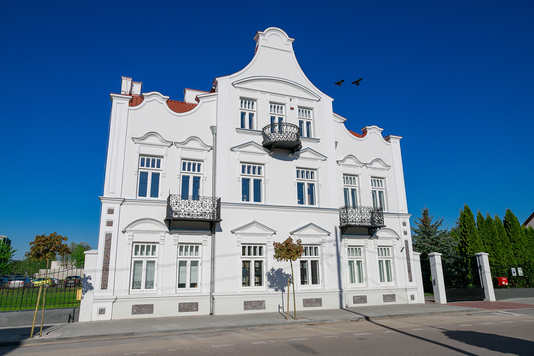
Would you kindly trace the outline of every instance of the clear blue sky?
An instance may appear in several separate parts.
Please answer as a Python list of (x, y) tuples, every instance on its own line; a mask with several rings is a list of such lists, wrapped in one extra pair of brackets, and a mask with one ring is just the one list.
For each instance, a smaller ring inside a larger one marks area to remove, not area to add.
[[(503, 1), (272, 1), (258, 4), (248, 1), (170, 1), (166, 2), (128, 1), (4, 1), (0, 15), (0, 80), (2, 168), (0, 172), (0, 234), (10, 237), (20, 259), (35, 236), (56, 231), (76, 242), (84, 241), (96, 248), (105, 163), (110, 107), (109, 92), (119, 92), (121, 75), (143, 82), (143, 92), (156, 91), (182, 101), (184, 87), (208, 91), (214, 78), (240, 71), (254, 56), (254, 34), (275, 25), (295, 39), (294, 49), (303, 71), (318, 88), (335, 99), (334, 111), (348, 119), (347, 127), (355, 132), (370, 124), (385, 128), (383, 133), (404, 136), (401, 142), (409, 212), (418, 217), (425, 206), (437, 217), (443, 217), (445, 227), (452, 227), (463, 205), (502, 217), (509, 207), (522, 223), (534, 210), (532, 147), (534, 100), (534, 2), (529, 0)], [(348, 82), (362, 77), (361, 86), (335, 86), (333, 82), (344, 79)]]

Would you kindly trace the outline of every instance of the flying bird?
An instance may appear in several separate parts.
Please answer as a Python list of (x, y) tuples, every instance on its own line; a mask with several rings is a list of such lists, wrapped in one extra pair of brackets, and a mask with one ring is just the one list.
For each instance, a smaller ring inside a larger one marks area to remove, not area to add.
[(351, 83), (352, 84), (356, 84), (357, 86), (361, 84), (360, 83), (363, 78), (361, 78)]
[(341, 86), (344, 81), (344, 79), (342, 80), (334, 83), (337, 84), (335, 85)]

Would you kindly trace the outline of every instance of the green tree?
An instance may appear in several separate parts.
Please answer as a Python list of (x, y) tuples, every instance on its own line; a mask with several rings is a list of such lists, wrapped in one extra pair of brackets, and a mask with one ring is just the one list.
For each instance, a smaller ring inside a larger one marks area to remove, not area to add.
[(463, 210), (461, 210), (457, 228), (458, 239), (459, 243), (458, 247), (460, 256), (460, 261), (459, 259), (460, 266), (466, 279), (469, 284), (473, 284), (475, 281), (476, 272), (473, 267), (472, 260), (474, 257), (475, 253), (482, 252), (482, 247), (478, 235), (473, 213), (467, 205), (465, 205)]
[[(294, 313), (294, 317), (296, 320), (296, 302), (294, 280), (294, 275), (292, 262), (297, 260), (297, 259), (301, 258), (303, 251), (302, 241), (298, 238), (294, 243), (292, 238), (288, 237), (283, 243), (275, 242), (273, 243), (274, 249), (274, 258), (278, 261), (289, 261), (291, 268), (291, 277), (293, 288)], [(286, 292), (289, 293), (289, 291)]]
[(77, 268), (84, 268), (85, 256), (85, 251), (90, 250), (91, 248), (89, 244), (85, 242), (82, 242), (78, 243), (72, 242), (70, 245), (70, 262)]
[[(58, 234), (55, 232), (48, 235), (37, 235), (34, 240), (35, 241), (30, 242), (30, 251), (27, 252), (25, 256), (33, 260), (44, 260), (48, 261), (55, 260), (57, 256), (64, 257), (70, 254), (70, 250), (65, 242), (69, 239), (68, 238)], [(47, 267), (48, 269), (48, 262)]]
[(47, 265), (46, 261), (33, 260), (27, 257), (21, 260), (17, 260), (13, 261), (11, 270), (13, 274), (19, 274), (32, 275), (39, 272), (40, 269), (46, 269), (46, 265)]
[(476, 220), (477, 230), (479, 245), (482, 249), (477, 252), (485, 252), (491, 254), (490, 250), (491, 246), (490, 241), (494, 233), (492, 225), (488, 224), (486, 220), (480, 211), (478, 211)]
[(452, 262), (456, 254), (457, 243), (453, 238), (448, 230), (441, 228), (443, 222), (443, 218), (433, 222), (434, 217), (429, 215), (429, 209), (425, 207), (422, 212), (421, 217), (417, 217), (416, 226), (411, 228), (412, 232), (413, 249), (421, 253), (421, 260), (428, 260), (428, 254), (432, 252), (438, 252), (442, 254), (442, 260), (448, 262)]
[(499, 271), (501, 277), (509, 276), (509, 272), (510, 268), (517, 265), (510, 241), (507, 234), (502, 221), (496, 214), (495, 217), (494, 223), (495, 233), (495, 238), (499, 241), (501, 249), (500, 269)]
[(13, 262), (13, 258), (14, 254), (17, 250), (13, 249), (13, 247), (9, 244), (5, 243), (4, 241), (0, 241), (0, 273), (3, 274), (7, 274), (11, 272)]
[(513, 255), (514, 255), (517, 266), (512, 266), (515, 267), (522, 266), (526, 260), (525, 251), (526, 247), (522, 230), (521, 231), (521, 226), (517, 218), (510, 209), (507, 209), (505, 214), (504, 221), (504, 227), (507, 235), (510, 242)]

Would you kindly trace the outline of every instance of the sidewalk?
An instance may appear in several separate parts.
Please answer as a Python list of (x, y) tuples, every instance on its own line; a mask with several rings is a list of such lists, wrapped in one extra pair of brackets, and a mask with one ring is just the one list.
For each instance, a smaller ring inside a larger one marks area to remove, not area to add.
[(422, 315), (446, 313), (471, 312), (486, 310), (527, 309), (534, 308), (534, 298), (518, 298), (497, 302), (484, 302), (452, 303), (443, 305), (431, 303), (404, 305), (399, 304), (391, 305), (353, 307), (345, 309), (321, 310), (298, 310), (297, 320), (286, 321), (284, 316), (279, 313), (264, 313), (233, 315), (198, 316), (118, 320), (49, 325), (44, 328), (42, 337), (38, 338), (39, 326), (34, 333), (34, 339), (29, 339), (31, 327), (0, 328), (0, 347), (56, 342), (77, 341), (135, 336), (139, 337), (160, 334), (172, 334), (227, 330), (233, 330), (292, 324), (310, 324), (339, 322)]

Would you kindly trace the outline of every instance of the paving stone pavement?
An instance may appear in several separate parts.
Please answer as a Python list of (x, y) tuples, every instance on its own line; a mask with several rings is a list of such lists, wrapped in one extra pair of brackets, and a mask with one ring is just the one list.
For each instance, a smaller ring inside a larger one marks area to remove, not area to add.
[(474, 302), (452, 303), (442, 305), (429, 302), (422, 304), (402, 304), (371, 306), (361, 306), (342, 309), (320, 310), (297, 310), (297, 319), (286, 320), (283, 313), (263, 313), (232, 315), (194, 316), (159, 318), (147, 318), (103, 321), (68, 323), (44, 326), (43, 335), (39, 338), (39, 328), (37, 325), (33, 340), (29, 338), (31, 326), (21, 327), (0, 327), (0, 347), (17, 345), (63, 341), (76, 341), (134, 336), (145, 336), (159, 334), (191, 333), (204, 331), (233, 330), (270, 326), (285, 325), (289, 323), (311, 324), (340, 322), (367, 319), (371, 320), (375, 319), (446, 313), (476, 312), (485, 310), (534, 309), (534, 298), (517, 298), (494, 302)]

